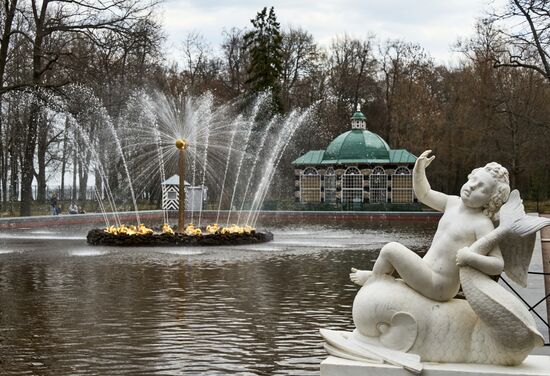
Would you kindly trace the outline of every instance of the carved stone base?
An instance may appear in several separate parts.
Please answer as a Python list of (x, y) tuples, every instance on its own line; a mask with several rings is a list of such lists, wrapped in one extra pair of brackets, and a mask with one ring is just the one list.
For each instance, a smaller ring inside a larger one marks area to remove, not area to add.
[[(550, 376), (550, 356), (543, 356), (529, 355), (520, 366), (512, 367), (477, 364), (463, 364), (450, 363), (448, 364), (424, 363), (424, 367), (422, 372), (422, 376), (501, 376), (507, 375), (522, 376)], [(332, 356), (328, 356), (321, 364), (321, 376), (410, 376), (414, 374), (402, 368), (386, 364), (377, 364), (363, 363), (339, 358)]]

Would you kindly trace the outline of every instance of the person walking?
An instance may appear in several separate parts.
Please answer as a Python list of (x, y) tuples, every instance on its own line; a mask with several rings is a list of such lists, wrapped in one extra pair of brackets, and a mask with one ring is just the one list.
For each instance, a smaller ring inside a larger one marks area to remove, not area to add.
[(55, 193), (53, 193), (50, 199), (51, 213), (53, 215), (57, 215), (59, 214), (57, 204), (57, 194)]

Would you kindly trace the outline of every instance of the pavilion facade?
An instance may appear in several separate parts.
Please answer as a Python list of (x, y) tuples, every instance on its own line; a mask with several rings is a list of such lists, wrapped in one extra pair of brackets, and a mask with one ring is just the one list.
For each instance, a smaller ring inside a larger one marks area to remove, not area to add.
[(295, 180), (295, 201), (302, 204), (316, 204), (359, 207), (368, 204), (400, 204), (401, 208), (408, 204), (412, 205), (417, 202), (412, 189), (412, 172), (416, 159), (415, 155), (404, 149), (393, 149), (378, 135), (366, 129), (366, 119), (362, 112), (358, 109), (351, 118), (351, 129), (335, 138), (325, 150), (312, 150), (293, 161)]

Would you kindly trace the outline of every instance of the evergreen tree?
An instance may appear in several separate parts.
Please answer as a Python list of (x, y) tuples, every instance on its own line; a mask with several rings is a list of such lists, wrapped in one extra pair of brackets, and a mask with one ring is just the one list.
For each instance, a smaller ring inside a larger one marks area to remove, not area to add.
[(245, 46), (248, 50), (250, 55), (250, 64), (248, 70), (248, 74), (249, 78), (246, 82), (252, 92), (258, 92), (268, 90), (272, 91), (276, 110), (281, 110), (280, 97), (280, 78), (282, 70), (283, 61), (282, 50), (282, 36), (280, 32), (280, 25), (277, 21), (273, 6), (268, 12), (267, 7), (264, 7), (262, 11), (257, 13), (256, 18), (251, 20), (255, 30), (247, 32), (244, 37)]

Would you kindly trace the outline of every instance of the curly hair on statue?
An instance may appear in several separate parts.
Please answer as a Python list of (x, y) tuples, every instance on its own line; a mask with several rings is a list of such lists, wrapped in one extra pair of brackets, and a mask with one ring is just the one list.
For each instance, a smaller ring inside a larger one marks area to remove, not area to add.
[(510, 193), (509, 178), (509, 174), (507, 169), (498, 163), (494, 162), (491, 162), (482, 167), (474, 169), (468, 176), (468, 179), (479, 170), (484, 170), (490, 174), (495, 179), (496, 183), (493, 193), (488, 203), (484, 208), (483, 213), (485, 215), (494, 221), (498, 221), (499, 218), (498, 213), (501, 207), (508, 199)]

